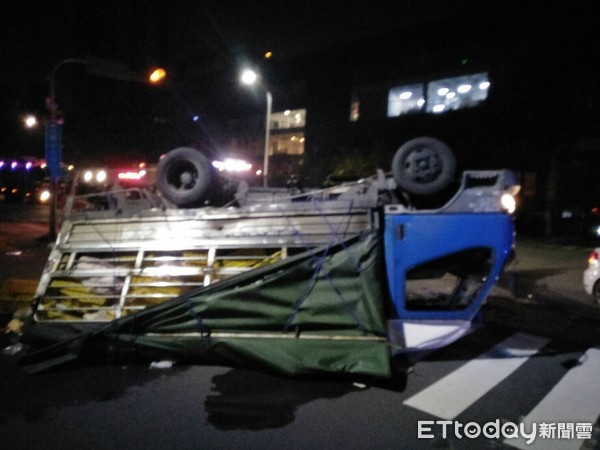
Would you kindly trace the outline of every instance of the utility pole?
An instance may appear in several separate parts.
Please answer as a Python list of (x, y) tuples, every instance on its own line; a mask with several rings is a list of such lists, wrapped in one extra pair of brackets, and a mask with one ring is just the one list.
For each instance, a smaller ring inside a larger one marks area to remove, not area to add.
[(67, 64), (77, 63), (78, 64), (85, 64), (87, 60), (70, 58), (62, 60), (53, 67), (49, 80), (50, 88), (49, 95), (46, 100), (46, 107), (49, 112), (49, 117), (45, 125), (45, 139), (44, 143), (45, 151), (45, 159), (50, 176), (50, 202), (49, 227), (48, 240), (55, 241), (57, 236), (56, 229), (56, 213), (58, 204), (57, 200), (59, 183), (62, 175), (62, 125), (63, 121), (59, 114), (58, 107), (56, 100), (55, 80), (58, 69)]
[(50, 175), (50, 190), (51, 196), (50, 207), (48, 240), (55, 241), (57, 237), (56, 226), (56, 218), (58, 190), (59, 183), (62, 176), (62, 129), (63, 119), (59, 113), (56, 97), (56, 74), (61, 67), (70, 64), (84, 64), (88, 73), (98, 76), (127, 81), (146, 82), (150, 81), (155, 84), (163, 81), (166, 76), (166, 71), (161, 68), (156, 69), (148, 80), (120, 62), (88, 56), (84, 59), (74, 58), (67, 58), (55, 64), (49, 77), (49, 94), (46, 100), (46, 107), (49, 113), (45, 126), (45, 159)]

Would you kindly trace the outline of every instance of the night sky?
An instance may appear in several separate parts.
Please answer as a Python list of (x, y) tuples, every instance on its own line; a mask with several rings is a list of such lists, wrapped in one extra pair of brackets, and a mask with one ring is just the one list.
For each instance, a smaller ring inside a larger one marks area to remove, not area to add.
[[(522, 29), (512, 29), (532, 42), (539, 38), (536, 7), (541, 18), (558, 4), (569, 5), (570, 15), (563, 20), (584, 17), (598, 11), (593, 2), (578, 0), (549, 3), (551, 8), (530, 5), (526, 8), (529, 19), (519, 21), (521, 2), (460, 0), (453, 2), (434, 0), (401, 0), (374, 2), (348, 1), (341, 7), (336, 1), (264, 1), (244, 2), (225, 0), (208, 2), (187, 0), (170, 2), (155, 0), (138, 1), (92, 0), (50, 2), (29, 2), (6, 0), (0, 3), (0, 33), (3, 61), (0, 82), (3, 94), (0, 98), (0, 155), (30, 154), (36, 156), (43, 155), (42, 133), (23, 129), (20, 120), (24, 113), (32, 112), (41, 117), (45, 114), (44, 100), (48, 92), (48, 76), (55, 64), (67, 58), (83, 58), (89, 55), (121, 62), (143, 75), (150, 67), (165, 66), (176, 89), (171, 90), (90, 75), (76, 65), (63, 66), (56, 77), (57, 101), (65, 117), (65, 151), (75, 159), (93, 155), (155, 153), (166, 147), (188, 142), (198, 130), (189, 129), (188, 118), (196, 114), (213, 114), (216, 102), (226, 107), (220, 114), (236, 110), (240, 98), (235, 69), (247, 61), (258, 61), (267, 49), (280, 61), (309, 61), (315, 52), (393, 32), (406, 33), (398, 45), (401, 50), (427, 43), (444, 42), (444, 30), (477, 24), (482, 19), (491, 24), (498, 13), (500, 25), (513, 16)], [(562, 24), (552, 42), (568, 42), (569, 36), (561, 36)], [(585, 56), (589, 50), (582, 49), (579, 40), (574, 50)], [(569, 33), (579, 33), (576, 22), (568, 27)], [(557, 45), (557, 59), (565, 49)]]
[(89, 55), (121, 62), (143, 75), (151, 67), (161, 66), (167, 68), (170, 78), (180, 86), (172, 98), (155, 88), (91, 76), (80, 66), (70, 64), (62, 67), (56, 75), (56, 100), (65, 118), (65, 145), (72, 156), (91, 155), (84, 147), (90, 148), (94, 154), (117, 148), (134, 153), (165, 145), (178, 144), (176, 134), (180, 133), (183, 142), (191, 137), (189, 130), (170, 127), (170, 136), (159, 136), (161, 123), (184, 114), (192, 115), (205, 112), (203, 93), (211, 91), (210, 87), (191, 92), (194, 87), (210, 84), (216, 72), (230, 81), (218, 87), (225, 90), (220, 101), (235, 108), (236, 89), (233, 68), (247, 60), (258, 60), (267, 49), (273, 51), (276, 58), (292, 58), (344, 42), (384, 32), (396, 26), (398, 14), (409, 11), (413, 2), (383, 2), (380, 8), (364, 10), (359, 15), (352, 11), (352, 2), (340, 10), (337, 2), (238, 2), (229, 0), (214, 2), (188, 1), (167, 2), (155, 0), (138, 1), (90, 0), (33, 3), (9, 0), (0, 3), (0, 36), (2, 43), (3, 69), (0, 73), (1, 98), (0, 155), (10, 156), (21, 154), (40, 156), (43, 152), (42, 131), (24, 130), (21, 121), (24, 113), (35, 113), (39, 118), (45, 115), (44, 102), (49, 90), (48, 78), (54, 65), (67, 58), (84, 58)]

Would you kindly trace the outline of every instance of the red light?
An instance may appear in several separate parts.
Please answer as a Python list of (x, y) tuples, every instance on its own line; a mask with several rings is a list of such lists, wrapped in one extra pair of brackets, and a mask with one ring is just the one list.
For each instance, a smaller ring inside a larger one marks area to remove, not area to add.
[(593, 207), (591, 210), (592, 213), (597, 215), (600, 209), (597, 207)]
[(594, 250), (594, 251), (591, 252), (588, 258), (588, 262), (589, 264), (596, 263), (598, 262), (598, 258), (599, 256), (598, 252)]
[(138, 172), (130, 172), (132, 171), (125, 172), (121, 172), (117, 174), (118, 179), (123, 180), (140, 180), (146, 175), (146, 171), (145, 170), (141, 170)]

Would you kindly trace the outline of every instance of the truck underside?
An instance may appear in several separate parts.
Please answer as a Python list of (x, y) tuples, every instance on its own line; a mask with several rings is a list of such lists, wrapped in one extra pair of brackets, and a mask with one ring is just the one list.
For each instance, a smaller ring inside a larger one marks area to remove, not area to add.
[(71, 360), (120, 355), (254, 366), (289, 374), (322, 373), (350, 373), (388, 377), (390, 355), (441, 347), (465, 334), (500, 274), (513, 248), (512, 218), (500, 206), (500, 197), (514, 188), (514, 177), (509, 171), (466, 171), (454, 196), (439, 208), (419, 210), (400, 202), (397, 183), (380, 172), (374, 177), (325, 189), (297, 190), (239, 187), (231, 204), (216, 206), (174, 209), (157, 191), (130, 189), (96, 193), (76, 199), (73, 203), (89, 205), (67, 214), (37, 289), (31, 320), (24, 329), (25, 341), (52, 343), (50, 347), (22, 358), (25, 369), (33, 373)]

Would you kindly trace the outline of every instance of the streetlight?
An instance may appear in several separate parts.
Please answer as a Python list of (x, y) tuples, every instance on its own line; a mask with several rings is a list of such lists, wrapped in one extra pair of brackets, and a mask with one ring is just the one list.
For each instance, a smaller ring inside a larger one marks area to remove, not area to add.
[(149, 82), (153, 84), (158, 84), (162, 82), (166, 77), (166, 73), (165, 69), (161, 68), (157, 68), (152, 71), (148, 77)]
[[(58, 183), (62, 174), (61, 162), (62, 156), (62, 120), (59, 115), (58, 106), (56, 102), (56, 95), (55, 82), (57, 71), (62, 67), (68, 64), (84, 64), (88, 73), (98, 76), (127, 81), (147, 81), (125, 64), (116, 61), (90, 56), (84, 59), (74, 58), (67, 58), (55, 64), (49, 77), (49, 95), (46, 100), (46, 106), (49, 112), (49, 118), (46, 122), (45, 131), (45, 159), (50, 175), (50, 191), (52, 198), (50, 203), (49, 233), (48, 237), (51, 241), (56, 239), (56, 216)], [(149, 80), (156, 83), (161, 81), (166, 75), (166, 71), (162, 69), (156, 69)]]
[(50, 201), (49, 230), (48, 239), (52, 241), (56, 240), (56, 217), (58, 185), (61, 175), (62, 145), (62, 122), (59, 117), (58, 108), (56, 101), (55, 79), (57, 71), (65, 65), (74, 63), (79, 64), (86, 64), (87, 60), (81, 59), (69, 58), (58, 62), (52, 69), (49, 79), (49, 95), (46, 101), (46, 106), (49, 112), (49, 118), (46, 123), (45, 128), (45, 139), (44, 143), (46, 164), (50, 175)]
[(30, 129), (37, 127), (38, 123), (36, 116), (35, 116), (31, 114), (25, 116), (23, 120), (23, 125), (24, 123), (25, 128)]
[[(267, 106), (265, 125), (265, 142), (264, 149), (263, 172), (263, 186), (268, 187), (268, 176), (269, 154), (269, 148), (270, 126), (272, 107), (272, 93), (265, 87)], [(241, 74), (240, 79), (243, 84), (252, 85), (256, 83), (258, 79), (258, 74), (254, 71), (250, 69), (245, 69)]]

